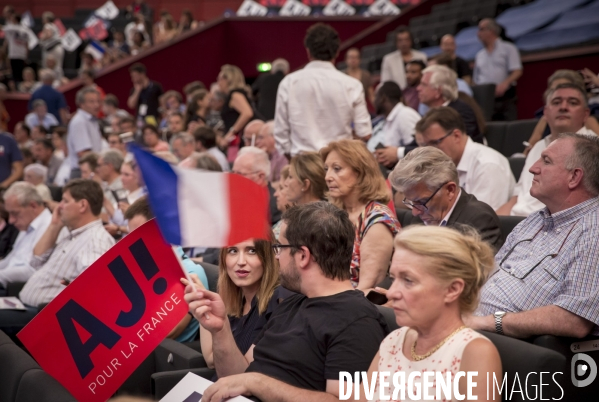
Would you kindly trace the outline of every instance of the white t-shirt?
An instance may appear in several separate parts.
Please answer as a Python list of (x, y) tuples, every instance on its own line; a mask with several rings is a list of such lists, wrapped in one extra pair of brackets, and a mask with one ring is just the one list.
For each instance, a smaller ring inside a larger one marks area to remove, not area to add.
[(28, 29), (16, 24), (10, 23), (5, 25), (3, 29), (8, 45), (8, 59), (19, 59), (24, 60), (27, 58), (29, 35)]

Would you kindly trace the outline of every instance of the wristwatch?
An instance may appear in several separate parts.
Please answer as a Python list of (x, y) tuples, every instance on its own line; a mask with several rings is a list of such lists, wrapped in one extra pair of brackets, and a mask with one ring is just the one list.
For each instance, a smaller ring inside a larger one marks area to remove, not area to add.
[(502, 326), (502, 320), (506, 313), (507, 312), (502, 311), (498, 311), (494, 313), (495, 321), (495, 332), (501, 335), (505, 335), (504, 334)]

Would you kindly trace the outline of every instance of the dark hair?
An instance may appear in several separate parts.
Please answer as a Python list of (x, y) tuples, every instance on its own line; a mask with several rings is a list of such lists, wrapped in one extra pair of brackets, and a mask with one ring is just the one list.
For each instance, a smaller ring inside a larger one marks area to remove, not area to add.
[(378, 90), (378, 92), (381, 96), (385, 96), (391, 101), (395, 103), (400, 102), (403, 96), (403, 92), (397, 83), (393, 81), (387, 81), (382, 84)]
[(52, 133), (56, 133), (58, 135), (63, 139), (66, 137), (67, 133), (67, 128), (63, 126), (56, 126), (52, 129)]
[(129, 116), (124, 116), (126, 117), (122, 117), (119, 122), (119, 126), (124, 123), (129, 123), (135, 125), (135, 121), (133, 117)]
[(330, 61), (337, 56), (340, 45), (340, 39), (336, 30), (329, 25), (322, 23), (318, 23), (313, 25), (308, 29), (304, 40), (304, 44), (313, 58), (317, 60), (326, 61)]
[(140, 63), (135, 63), (129, 68), (129, 72), (136, 72), (142, 74), (146, 74), (147, 72), (147, 70), (144, 64)]
[(29, 158), (33, 159), (33, 155), (31, 150), (29, 147), (25, 146), (20, 146), (19, 148), (21, 152), (23, 158)]
[[(287, 225), (285, 236), (290, 244), (301, 246), (306, 246), (320, 267), (325, 277), (330, 279), (345, 280), (349, 279), (351, 261), (355, 236), (355, 229), (346, 212), (325, 201), (318, 201), (292, 207), (283, 213), (282, 219)], [(295, 254), (299, 249), (291, 248), (291, 255)]]
[(20, 124), (22, 129), (26, 131), (27, 132), (27, 136), (30, 136), (31, 129), (30, 128), (24, 121), (20, 121), (16, 123), (16, 125)]
[(154, 219), (154, 215), (152, 211), (146, 196), (143, 196), (137, 200), (132, 204), (127, 209), (124, 215), (125, 220), (130, 220), (136, 216), (141, 215), (148, 220)]
[(202, 89), (206, 89), (206, 87), (204, 83), (200, 81), (194, 81), (185, 85), (183, 89), (183, 92), (188, 96), (195, 92), (196, 91)]
[(422, 60), (418, 59), (414, 59), (416, 60), (412, 60), (406, 63), (406, 66), (412, 64), (419, 66), (422, 69), (420, 70), (424, 70), (426, 67), (426, 65)]
[(95, 80), (96, 75), (94, 71), (90, 69), (84, 69), (86, 70), (82, 70), (81, 73), (82, 75), (86, 75), (93, 80), (94, 78)]
[(51, 140), (49, 139), (38, 139), (34, 142), (37, 144), (38, 144), (42, 145), (45, 148), (54, 151), (55, 149), (55, 148)]
[(95, 171), (98, 165), (98, 154), (91, 152), (81, 157), (78, 161), (78, 165), (83, 165), (81, 164), (87, 163), (92, 171)]
[(411, 32), (407, 26), (401, 26), (397, 28), (395, 32), (395, 38), (397, 38), (397, 35), (401, 33), (408, 33), (410, 37), (410, 40), (413, 44), (413, 37), (411, 33)]
[(91, 211), (94, 216), (99, 216), (103, 207), (104, 194), (100, 184), (93, 180), (85, 179), (73, 179), (66, 184), (63, 189), (63, 193), (69, 191), (70, 195), (77, 201), (84, 199), (88, 201)]
[(216, 138), (217, 136), (215, 131), (209, 127), (203, 126), (196, 129), (193, 134), (194, 138), (196, 142), (200, 142), (205, 149), (213, 148), (216, 144)]
[(40, 133), (44, 134), (48, 134), (48, 130), (42, 125), (38, 125), (34, 127), (37, 128)]
[(440, 107), (438, 108), (434, 108), (428, 111), (424, 117), (416, 124), (416, 131), (422, 133), (428, 129), (432, 125), (436, 123), (438, 124), (446, 131), (457, 129), (464, 133), (466, 133), (465, 125), (459, 113), (452, 108), (448, 107)]
[(118, 108), (119, 104), (118, 98), (113, 94), (107, 94), (104, 99), (104, 104), (105, 104)]
[(142, 135), (146, 132), (144, 131), (148, 129), (150, 130), (154, 133), (155, 133), (158, 138), (160, 139), (161, 137), (160, 133), (157, 127), (151, 124), (148, 124), (144, 125), (141, 131)]

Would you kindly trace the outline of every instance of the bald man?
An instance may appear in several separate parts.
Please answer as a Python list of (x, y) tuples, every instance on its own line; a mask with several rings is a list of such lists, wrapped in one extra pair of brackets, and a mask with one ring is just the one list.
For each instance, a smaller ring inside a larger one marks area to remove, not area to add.
[(453, 68), (457, 73), (459, 78), (463, 79), (468, 85), (472, 85), (472, 71), (470, 67), (468, 62), (456, 55), (456, 44), (453, 35), (447, 34), (442, 37), (440, 43), (440, 47), (443, 53), (447, 54), (452, 57), (454, 62)]

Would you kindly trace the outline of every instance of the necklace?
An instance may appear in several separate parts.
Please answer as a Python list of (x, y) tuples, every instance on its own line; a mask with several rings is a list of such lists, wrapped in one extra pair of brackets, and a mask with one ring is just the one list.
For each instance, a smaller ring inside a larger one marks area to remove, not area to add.
[(414, 361), (420, 361), (425, 359), (432, 355), (435, 352), (449, 339), (454, 335), (466, 327), (467, 326), (463, 325), (455, 330), (438, 344), (430, 350), (430, 351), (423, 355), (418, 355), (415, 353), (415, 349), (417, 344), (417, 339), (414, 343), (411, 348), (411, 356)]

